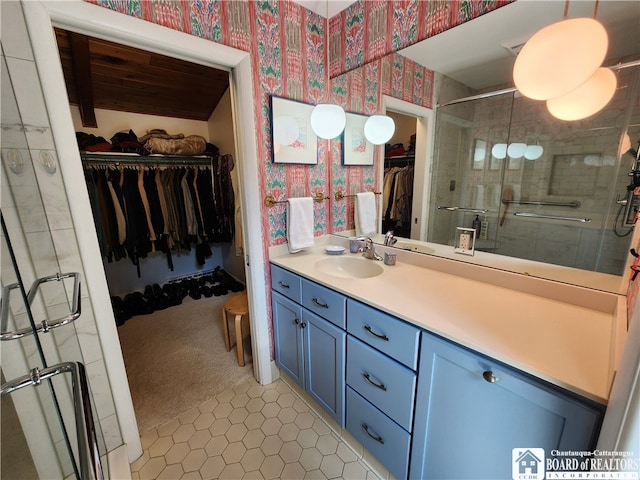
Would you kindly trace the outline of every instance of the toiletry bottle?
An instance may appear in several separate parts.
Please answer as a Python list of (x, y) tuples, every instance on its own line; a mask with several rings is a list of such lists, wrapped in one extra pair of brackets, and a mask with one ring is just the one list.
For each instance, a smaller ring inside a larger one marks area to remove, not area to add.
[(481, 222), (478, 215), (477, 214), (475, 218), (472, 222), (472, 227), (476, 232), (476, 239), (480, 238), (481, 224)]
[(480, 235), (480, 239), (487, 240), (488, 238), (488, 234), (489, 224), (487, 219), (485, 215), (481, 223)]

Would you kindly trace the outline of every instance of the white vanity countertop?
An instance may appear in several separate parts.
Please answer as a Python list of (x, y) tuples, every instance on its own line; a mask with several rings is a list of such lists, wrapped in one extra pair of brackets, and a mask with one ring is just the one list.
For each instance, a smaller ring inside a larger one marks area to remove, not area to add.
[[(434, 333), (564, 388), (602, 403), (607, 404), (611, 384), (626, 330), (625, 297), (618, 295), (578, 288), (570, 302), (558, 300), (558, 291), (573, 287), (548, 281), (544, 285), (533, 288), (531, 293), (521, 286), (523, 275), (495, 272), (496, 276), (513, 275), (515, 289), (504, 286), (505, 280), (495, 282), (478, 280), (478, 274), (460, 276), (460, 268), (474, 268), (456, 266), (457, 275), (412, 264), (412, 253), (398, 254), (397, 265), (389, 266), (377, 261), (385, 270), (382, 274), (373, 278), (355, 279), (341, 278), (318, 271), (315, 266), (316, 261), (330, 257), (324, 251), (324, 246), (318, 244), (314, 248), (294, 254), (272, 254), (270, 262), (391, 314)], [(556, 295), (541, 295), (541, 288), (547, 288)], [(594, 297), (598, 298), (600, 307), (594, 309)], [(377, 252), (383, 255), (384, 247), (376, 247)], [(581, 295), (586, 300), (583, 306), (580, 302)], [(492, 275), (489, 269), (483, 274)], [(349, 253), (343, 255), (362, 256)]]

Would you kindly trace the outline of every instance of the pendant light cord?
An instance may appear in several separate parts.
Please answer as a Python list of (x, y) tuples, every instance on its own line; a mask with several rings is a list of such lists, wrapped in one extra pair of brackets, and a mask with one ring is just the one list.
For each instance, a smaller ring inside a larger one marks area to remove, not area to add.
[(566, 0), (565, 3), (564, 13), (563, 17), (564, 19), (568, 18), (569, 5), (569, 1), (571, 0)]
[(595, 3), (594, 9), (594, 13), (593, 18), (596, 19), (597, 15), (599, 0), (596, 0)]

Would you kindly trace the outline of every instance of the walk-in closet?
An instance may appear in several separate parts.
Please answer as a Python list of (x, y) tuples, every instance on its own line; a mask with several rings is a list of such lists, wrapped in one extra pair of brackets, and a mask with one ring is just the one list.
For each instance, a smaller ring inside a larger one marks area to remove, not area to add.
[(96, 230), (140, 434), (160, 426), (253, 374), (249, 337), (244, 340), (245, 367), (240, 366), (234, 350), (227, 352), (223, 334), (222, 307), (232, 296), (246, 293), (237, 168), (228, 72), (207, 67), (64, 30), (55, 31)]
[(396, 112), (390, 111), (386, 113), (393, 118), (396, 126), (394, 135), (385, 146), (385, 152), (383, 186), (382, 226), (383, 232), (393, 231), (395, 236), (411, 238), (411, 228), (415, 156), (417, 118)]

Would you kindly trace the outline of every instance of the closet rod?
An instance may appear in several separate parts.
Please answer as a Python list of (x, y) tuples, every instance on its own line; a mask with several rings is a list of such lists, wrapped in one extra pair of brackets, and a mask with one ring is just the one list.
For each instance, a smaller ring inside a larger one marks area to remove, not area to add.
[(99, 164), (120, 165), (155, 165), (200, 166), (198, 165), (210, 166), (212, 161), (215, 157), (205, 156), (190, 157), (180, 156), (159, 156), (123, 155), (81, 154), (81, 159), (85, 165)]

